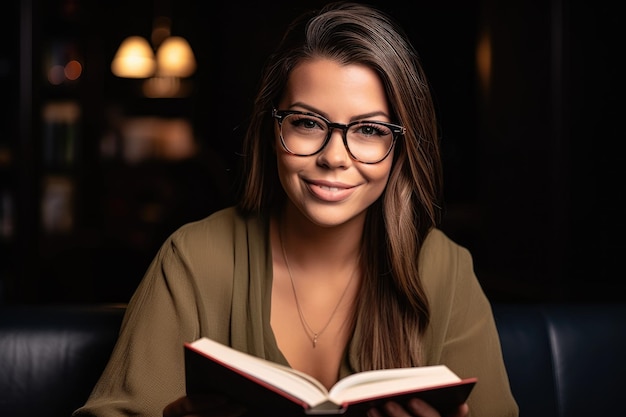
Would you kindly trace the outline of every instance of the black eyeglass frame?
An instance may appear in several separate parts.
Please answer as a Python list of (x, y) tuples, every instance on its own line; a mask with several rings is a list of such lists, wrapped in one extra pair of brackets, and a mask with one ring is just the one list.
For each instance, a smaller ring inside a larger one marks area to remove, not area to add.
[[(290, 154), (296, 156), (312, 156), (317, 154), (323, 150), (329, 142), (334, 129), (340, 129), (342, 132), (342, 139), (345, 148), (352, 159), (365, 164), (376, 164), (381, 162), (388, 157), (395, 145), (396, 140), (399, 136), (403, 136), (406, 132), (406, 128), (402, 126), (385, 122), (370, 120), (359, 120), (346, 124), (332, 122), (324, 117), (314, 113), (294, 110), (278, 110), (274, 108), (272, 111), (272, 117), (276, 119), (281, 129), (280, 139), (283, 149)], [(316, 151), (309, 154), (299, 154), (294, 152), (287, 148), (282, 135), (282, 123), (287, 116), (294, 115), (312, 116), (323, 120), (326, 124), (328, 129), (328, 133), (320, 148)], [(392, 142), (384, 156), (378, 160), (373, 162), (362, 161), (353, 154), (348, 145), (347, 140), (347, 132), (350, 127), (364, 123), (370, 123), (384, 126), (390, 129), (393, 137)]]

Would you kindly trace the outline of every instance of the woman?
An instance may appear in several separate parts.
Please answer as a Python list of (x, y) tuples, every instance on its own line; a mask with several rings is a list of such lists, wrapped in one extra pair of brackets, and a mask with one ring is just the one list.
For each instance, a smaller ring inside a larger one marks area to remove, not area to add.
[[(229, 208), (178, 229), (162, 246), (129, 304), (117, 345), (106, 369), (85, 406), (73, 415), (220, 416), (238, 415), (240, 404), (216, 394), (201, 399), (185, 397), (183, 343), (205, 336), (244, 351), (305, 371), (329, 386), (350, 373), (371, 369), (445, 364), (461, 377), (477, 377), (479, 381), (466, 404), (460, 406), (454, 416), (505, 417), (519, 414), (511, 393), (490, 306), (473, 272), (471, 256), (437, 229), (441, 191), (441, 174), (437, 124), (428, 85), (416, 53), (400, 29), (387, 16), (362, 4), (330, 4), (318, 12), (296, 19), (267, 63), (252, 114), (244, 146), (246, 180), (238, 207)], [(430, 405), (416, 399), (403, 406), (393, 403), (369, 411), (369, 416), (440, 416)]]

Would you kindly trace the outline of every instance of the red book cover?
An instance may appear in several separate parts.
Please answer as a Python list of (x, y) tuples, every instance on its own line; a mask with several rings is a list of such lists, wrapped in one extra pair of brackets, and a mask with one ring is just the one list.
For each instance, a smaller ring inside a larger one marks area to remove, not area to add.
[(351, 375), (338, 382), (329, 392), (312, 378), (292, 369), (233, 349), (202, 337), (196, 342), (185, 344), (186, 389), (188, 395), (206, 392), (221, 392), (248, 407), (250, 413), (245, 416), (270, 414), (274, 416), (338, 415), (349, 416), (363, 415), (366, 410), (392, 400), (403, 403), (414, 397), (421, 398), (436, 408), (443, 414), (451, 411), (467, 400), (476, 382), (476, 378), (461, 379), (443, 365), (424, 367), (394, 369), (364, 372)]

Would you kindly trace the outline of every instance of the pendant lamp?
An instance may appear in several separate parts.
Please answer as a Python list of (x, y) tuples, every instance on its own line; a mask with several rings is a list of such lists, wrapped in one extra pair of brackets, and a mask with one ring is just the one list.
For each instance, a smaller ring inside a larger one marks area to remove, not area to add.
[(170, 35), (169, 18), (157, 18), (155, 22), (152, 39), (156, 47), (156, 56), (154, 49), (146, 39), (140, 36), (130, 36), (121, 43), (111, 65), (111, 70), (116, 76), (124, 78), (149, 78), (154, 76), (161, 77), (170, 77), (185, 78), (191, 76), (196, 70), (196, 61), (191, 47), (184, 37)]
[(146, 39), (140, 36), (131, 36), (124, 39), (115, 55), (111, 65), (111, 70), (116, 76), (124, 78), (147, 78), (151, 76), (155, 73), (157, 65), (152, 48)]

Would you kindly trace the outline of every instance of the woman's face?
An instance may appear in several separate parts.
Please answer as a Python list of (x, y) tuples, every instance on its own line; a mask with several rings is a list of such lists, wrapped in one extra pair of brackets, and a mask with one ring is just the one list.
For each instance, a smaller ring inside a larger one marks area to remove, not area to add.
[[(325, 227), (340, 225), (356, 219), (363, 220), (367, 209), (382, 193), (387, 183), (393, 160), (393, 150), (381, 163), (367, 164), (353, 160), (344, 146), (341, 129), (334, 129), (329, 142), (321, 152), (311, 156), (295, 156), (285, 151), (281, 144), (278, 123), (274, 123), (279, 179), (292, 204), (313, 223)], [(328, 59), (315, 59), (302, 62), (293, 69), (287, 82), (285, 93), (278, 105), (278, 110), (291, 110), (302, 111), (319, 115), (332, 122), (345, 124), (364, 119), (390, 123), (390, 116), (385, 92), (381, 81), (374, 71), (363, 65), (343, 65)]]

